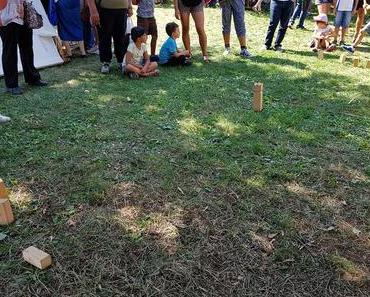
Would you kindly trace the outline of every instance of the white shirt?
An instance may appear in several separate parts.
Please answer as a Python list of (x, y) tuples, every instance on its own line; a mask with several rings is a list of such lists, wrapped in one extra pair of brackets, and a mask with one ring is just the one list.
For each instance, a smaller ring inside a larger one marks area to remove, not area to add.
[(337, 10), (340, 11), (352, 11), (353, 9), (354, 4), (354, 0), (339, 0), (337, 4)]
[(20, 16), (18, 11), (18, 7), (19, 5), (23, 5), (23, 0), (8, 0), (8, 2), (4, 9), (0, 10), (0, 26), (5, 26), (11, 23), (16, 23), (20, 25), (24, 24), (23, 20)]
[[(137, 48), (136, 44), (133, 42), (131, 42), (128, 47), (127, 52), (129, 52), (133, 55), (133, 59), (139, 64), (142, 64), (144, 56), (143, 58), (143, 56), (146, 51), (147, 51), (146, 44), (142, 43), (141, 46), (141, 48)], [(124, 59), (124, 63), (125, 65), (127, 64), (126, 61), (127, 54), (126, 54)]]

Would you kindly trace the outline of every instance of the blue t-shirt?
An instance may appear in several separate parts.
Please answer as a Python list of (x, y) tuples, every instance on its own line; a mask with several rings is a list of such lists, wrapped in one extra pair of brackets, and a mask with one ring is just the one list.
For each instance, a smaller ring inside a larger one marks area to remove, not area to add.
[(174, 39), (171, 37), (169, 37), (164, 43), (161, 48), (160, 50), (159, 57), (159, 62), (160, 64), (164, 64), (168, 62), (173, 55), (177, 52), (177, 47), (175, 39)]

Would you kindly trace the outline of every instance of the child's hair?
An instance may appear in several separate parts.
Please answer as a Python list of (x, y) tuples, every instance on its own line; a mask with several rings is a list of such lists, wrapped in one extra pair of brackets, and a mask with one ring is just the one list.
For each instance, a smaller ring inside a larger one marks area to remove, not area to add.
[(172, 35), (179, 26), (174, 22), (169, 22), (171, 23), (167, 23), (166, 28), (166, 33), (169, 34), (167, 35), (171, 37)]
[(136, 42), (138, 38), (139, 38), (145, 34), (145, 30), (143, 28), (139, 27), (133, 27), (131, 30), (131, 39), (135, 42)]

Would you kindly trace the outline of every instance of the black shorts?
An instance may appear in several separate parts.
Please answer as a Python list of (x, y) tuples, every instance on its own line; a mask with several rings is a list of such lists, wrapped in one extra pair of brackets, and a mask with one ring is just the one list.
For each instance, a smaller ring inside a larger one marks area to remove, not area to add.
[(144, 18), (137, 16), (137, 26), (142, 28), (146, 31), (145, 32), (147, 35), (158, 36), (156, 20), (154, 17), (150, 18)]

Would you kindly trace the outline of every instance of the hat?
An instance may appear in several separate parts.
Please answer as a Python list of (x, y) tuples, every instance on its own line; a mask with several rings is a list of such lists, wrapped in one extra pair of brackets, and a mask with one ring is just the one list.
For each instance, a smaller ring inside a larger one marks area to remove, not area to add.
[(317, 22), (323, 22), (327, 24), (328, 24), (328, 18), (326, 14), (319, 14), (319, 15), (314, 17), (314, 21)]

